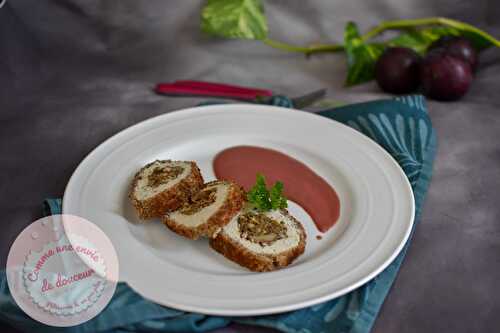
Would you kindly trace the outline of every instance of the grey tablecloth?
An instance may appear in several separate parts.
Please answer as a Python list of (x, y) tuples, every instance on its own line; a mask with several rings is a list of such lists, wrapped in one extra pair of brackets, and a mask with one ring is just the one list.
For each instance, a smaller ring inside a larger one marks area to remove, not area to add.
[[(346, 60), (340, 55), (321, 55), (306, 59), (299, 55), (282, 53), (255, 42), (216, 40), (201, 35), (198, 30), (200, 1), (76, 0), (10, 0), (0, 11), (0, 207), (3, 214), (0, 236), (0, 263), (4, 265), (10, 244), (23, 228), (40, 215), (40, 204), (44, 198), (60, 196), (70, 175), (83, 157), (106, 138), (126, 127), (146, 118), (197, 103), (197, 99), (173, 99), (152, 95), (151, 88), (155, 82), (186, 78), (219, 81), (265, 87), (290, 95), (322, 87), (329, 88), (329, 98), (352, 102), (372, 99), (384, 95), (371, 83), (348, 89), (342, 87)], [(492, 332), (500, 328), (500, 207), (497, 194), (500, 183), (500, 109), (500, 57), (497, 49), (482, 54), (482, 64), (470, 93), (460, 103), (429, 103), (430, 114), (439, 136), (439, 147), (434, 174), (422, 220), (399, 276), (375, 326), (374, 332)], [(339, 40), (346, 20), (355, 20), (365, 29), (382, 20), (441, 15), (463, 20), (479, 26), (500, 37), (500, 4), (495, 0), (457, 1), (414, 0), (342, 1), (274, 1), (266, 2), (272, 35), (278, 39), (299, 43)], [(234, 326), (224, 332), (238, 332), (242, 327)]]

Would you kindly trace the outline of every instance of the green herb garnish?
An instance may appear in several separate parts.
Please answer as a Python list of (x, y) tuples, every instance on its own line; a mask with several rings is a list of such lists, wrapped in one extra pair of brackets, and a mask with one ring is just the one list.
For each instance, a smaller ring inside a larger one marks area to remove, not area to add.
[[(374, 27), (363, 34), (359, 32), (355, 23), (350, 22), (346, 24), (343, 41), (339, 43), (323, 44), (315, 44), (307, 46), (293, 45), (279, 41), (270, 38), (262, 0), (207, 0), (202, 10), (201, 17), (201, 30), (212, 35), (227, 38), (235, 38), (255, 40), (259, 40), (272, 47), (290, 52), (296, 52), (310, 55), (314, 53), (335, 52), (345, 52), (347, 56), (348, 69), (345, 84), (349, 86), (362, 83), (374, 78), (374, 63), (387, 47), (401, 46), (410, 48), (421, 54), (435, 41), (444, 36), (463, 36), (470, 40), (476, 49), (482, 50), (492, 46), (500, 47), (500, 41), (491, 35), (469, 24), (455, 20), (439, 17), (385, 21)], [(397, 36), (391, 39), (379, 39), (380, 35), (389, 30), (399, 32)]]
[(287, 199), (283, 195), (283, 182), (278, 181), (272, 186), (270, 190), (267, 189), (266, 181), (264, 176), (259, 173), (256, 177), (256, 183), (250, 190), (247, 194), (247, 198), (250, 203), (256, 208), (260, 211), (266, 211), (280, 209), (287, 207)]
[(277, 209), (286, 208), (287, 206), (287, 201), (286, 197), (284, 197), (282, 192), (284, 187), (282, 182), (278, 181), (273, 185), (273, 186), (270, 191), (270, 197), (271, 205), (272, 209)]

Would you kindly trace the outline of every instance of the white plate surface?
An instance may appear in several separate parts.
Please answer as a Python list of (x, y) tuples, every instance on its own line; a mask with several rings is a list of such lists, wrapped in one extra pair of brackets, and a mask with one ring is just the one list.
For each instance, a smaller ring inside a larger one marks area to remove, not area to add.
[[(395, 258), (408, 238), (414, 219), (414, 200), (409, 182), (393, 158), (367, 137), (342, 124), (314, 114), (283, 108), (243, 104), (210, 106), (187, 109), (153, 118), (126, 129), (103, 143), (84, 159), (71, 178), (64, 193), (63, 212), (81, 216), (97, 224), (111, 239), (118, 254), (120, 265), (120, 278), (145, 297), (161, 304), (182, 310), (219, 315), (253, 315), (283, 312), (315, 304), (344, 294), (363, 284), (380, 272)], [(145, 164), (156, 159), (194, 160), (198, 163), (206, 180), (215, 179), (211, 164), (216, 152), (235, 145), (252, 145), (277, 149), (305, 163), (334, 187), (340, 197), (341, 211), (339, 221), (319, 240), (315, 237), (319, 234), (309, 216), (296, 204), (290, 202), (290, 212), (303, 222), (308, 236), (305, 253), (286, 269), (268, 273), (252, 273), (238, 266), (210, 249), (206, 240), (189, 241), (173, 233), (158, 222), (140, 223), (127, 199), (129, 185), (135, 172)]]

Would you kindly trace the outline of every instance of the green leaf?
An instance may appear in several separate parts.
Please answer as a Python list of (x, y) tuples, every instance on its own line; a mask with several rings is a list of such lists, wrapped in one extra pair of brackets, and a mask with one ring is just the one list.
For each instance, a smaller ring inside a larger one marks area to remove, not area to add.
[(344, 39), (344, 44), (347, 57), (348, 69), (348, 74), (345, 83), (346, 86), (351, 86), (372, 80), (374, 77), (374, 69), (376, 61), (385, 49), (385, 45), (378, 43), (364, 43), (360, 35), (357, 27), (355, 23), (350, 22), (345, 26)]
[(487, 38), (486, 36), (481, 33), (478, 33), (477, 31), (465, 29), (460, 31), (461, 35), (462, 35), (467, 38), (478, 51), (481, 51), (491, 46), (495, 46), (500, 47), (500, 44), (498, 40), (492, 40), (491, 38)]
[(429, 28), (420, 29), (410, 28), (398, 36), (386, 42), (389, 47), (403, 47), (410, 48), (420, 54), (424, 54), (428, 47), (435, 41), (444, 36), (459, 36), (460, 32), (456, 29), (449, 27), (433, 27)]
[(260, 0), (208, 0), (202, 10), (201, 17), (201, 29), (205, 32), (214, 35), (227, 38), (234, 38), (262, 40), (266, 38), (268, 33), (268, 28), (266, 18), (264, 14), (264, 8)]

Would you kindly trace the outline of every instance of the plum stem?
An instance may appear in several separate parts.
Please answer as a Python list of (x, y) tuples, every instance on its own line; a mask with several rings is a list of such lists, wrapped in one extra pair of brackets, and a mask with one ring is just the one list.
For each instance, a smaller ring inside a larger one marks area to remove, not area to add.
[(379, 35), (387, 30), (398, 30), (407, 28), (434, 25), (439, 25), (451, 27), (460, 30), (465, 30), (472, 31), (482, 36), (496, 46), (500, 48), (500, 40), (498, 40), (489, 34), (473, 26), (463, 22), (441, 17), (433, 17), (429, 18), (413, 19), (400, 20), (386, 21), (368, 31), (367, 33), (362, 36), (362, 40), (366, 41)]
[[(386, 21), (373, 28), (361, 36), (361, 40), (365, 42), (383, 33), (388, 30), (400, 30), (410, 28), (426, 26), (438, 25), (451, 27), (463, 31), (475, 32), (492, 43), (492, 44), (500, 48), (500, 40), (498, 40), (491, 35), (473, 26), (463, 22), (441, 17), (429, 17), (431, 18), (410, 19)], [(261, 41), (271, 47), (285, 51), (303, 53), (307, 55), (324, 52), (336, 52), (343, 51), (345, 47), (341, 44), (312, 44), (308, 46), (301, 46), (293, 45), (267, 38)]]

